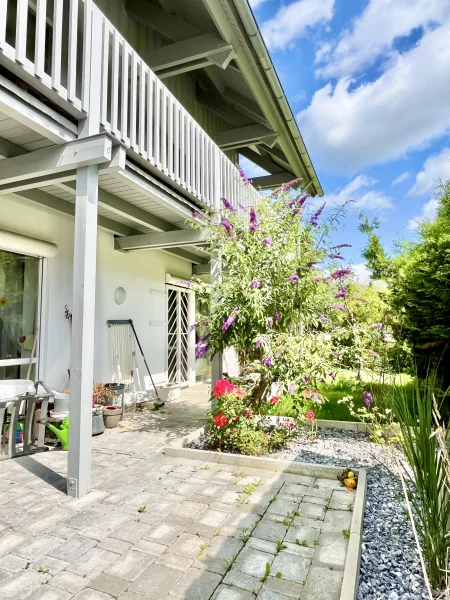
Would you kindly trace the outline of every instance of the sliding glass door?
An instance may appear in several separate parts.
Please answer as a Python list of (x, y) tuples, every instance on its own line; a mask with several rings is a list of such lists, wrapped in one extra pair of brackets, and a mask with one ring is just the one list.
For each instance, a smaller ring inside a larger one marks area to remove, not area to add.
[(38, 321), (40, 298), (41, 260), (37, 258), (0, 250), (0, 379), (25, 379), (31, 362), (30, 379), (34, 379), (36, 370), (39, 347), (38, 341)]

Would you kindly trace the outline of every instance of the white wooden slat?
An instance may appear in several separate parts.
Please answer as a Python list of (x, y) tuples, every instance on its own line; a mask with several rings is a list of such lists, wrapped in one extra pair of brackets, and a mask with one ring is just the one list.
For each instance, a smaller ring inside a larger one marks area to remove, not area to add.
[(118, 129), (118, 113), (119, 91), (119, 63), (120, 41), (120, 37), (116, 29), (113, 29), (112, 63), (111, 68), (112, 85), (111, 100), (111, 132), (115, 135), (120, 138), (120, 132)]
[(192, 190), (192, 174), (191, 170), (192, 140), (192, 134), (191, 119), (189, 113), (186, 116), (186, 181), (187, 189), (190, 193)]
[(26, 62), (27, 27), (28, 23), (28, 0), (17, 0), (16, 32), (16, 38), (15, 53), (16, 61), (23, 64)]
[(161, 102), (161, 168), (165, 174), (168, 174), (167, 161), (167, 101), (168, 91), (166, 87), (162, 85)]
[(182, 186), (186, 188), (186, 141), (186, 112), (182, 106), (180, 109), (180, 169), (180, 181)]
[(154, 154), (155, 164), (160, 170), (161, 166), (161, 156), (160, 152), (161, 148), (161, 123), (160, 119), (161, 103), (161, 84), (160, 80), (156, 76), (155, 81), (155, 89), (154, 112)]
[(69, 29), (68, 52), (68, 60), (67, 91), (69, 100), (74, 101), (76, 100), (77, 66), (78, 16), (78, 0), (70, 0), (69, 13)]
[(173, 94), (169, 94), (167, 100), (168, 124), (168, 163), (167, 167), (169, 176), (173, 179), (175, 178), (174, 173), (174, 121), (175, 117), (174, 106), (174, 99), (172, 95)]
[(101, 94), (102, 94), (101, 105), (101, 124), (109, 131), (111, 131), (111, 125), (108, 120), (108, 109), (109, 97), (108, 93), (109, 71), (110, 44), (111, 32), (111, 28), (109, 22), (104, 18), (104, 28), (103, 51), (102, 83)]
[(201, 197), (201, 174), (200, 169), (202, 164), (200, 159), (201, 153), (201, 129), (197, 122), (195, 127), (196, 133), (196, 193), (199, 198)]
[(137, 111), (138, 111), (137, 101), (138, 95), (137, 89), (138, 80), (138, 55), (133, 51), (131, 55), (131, 84), (130, 107), (130, 141), (131, 147), (137, 150), (136, 139)]
[(90, 77), (91, 55), (92, 27), (92, 4), (91, 0), (84, 0), (84, 20), (83, 43), (83, 68), (82, 91), (82, 107), (85, 112), (89, 112), (90, 94)]
[(173, 139), (174, 149), (174, 176), (175, 180), (179, 185), (181, 180), (180, 175), (180, 121), (181, 115), (180, 106), (178, 102), (174, 102), (174, 135)]
[(148, 88), (147, 93), (148, 97), (147, 104), (148, 115), (147, 128), (147, 152), (148, 160), (153, 164), (155, 163), (154, 152), (154, 133), (153, 129), (154, 107), (154, 98), (155, 88), (154, 90), (155, 77), (152, 71), (148, 69)]
[(121, 104), (121, 137), (125, 144), (130, 145), (130, 139), (128, 135), (128, 115), (129, 107), (128, 103), (129, 91), (129, 55), (131, 50), (128, 44), (124, 41), (123, 45), (122, 62), (122, 70), (121, 83), (122, 87)]
[(145, 140), (145, 119), (146, 109), (145, 96), (146, 74), (145, 72), (146, 68), (145, 62), (141, 60), (139, 72), (140, 76), (139, 81), (139, 120), (138, 137), (137, 144), (139, 153), (146, 158)]
[(53, 25), (52, 61), (52, 88), (60, 92), (61, 88), (61, 66), (62, 44), (63, 7), (63, 0), (54, 0)]
[(206, 147), (206, 135), (202, 129), (200, 133), (201, 138), (200, 159), (201, 186), (201, 199), (204, 200), (207, 198), (206, 186), (207, 164), (207, 156), (205, 151)]
[[(35, 73), (37, 77), (42, 78), (45, 72), (44, 68), (45, 62), (46, 27), (47, 0), (37, 0), (36, 5), (36, 21), (35, 44)], [(4, 15), (6, 17), (6, 10)]]

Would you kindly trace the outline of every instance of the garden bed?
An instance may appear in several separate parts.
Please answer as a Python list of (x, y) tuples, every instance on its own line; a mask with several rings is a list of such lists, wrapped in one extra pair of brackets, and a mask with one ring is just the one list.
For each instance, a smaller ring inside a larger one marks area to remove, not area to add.
[[(344, 430), (320, 428), (313, 441), (302, 432), (283, 449), (270, 455), (273, 463), (275, 459), (297, 463), (307, 463), (332, 467), (359, 469), (365, 469), (367, 473), (367, 494), (363, 528), (361, 561), (358, 600), (420, 600), (428, 597), (424, 585), (423, 576), (410, 522), (406, 510), (400, 478), (396, 473), (395, 455), (401, 456), (393, 447), (371, 443), (366, 433), (349, 429)], [(184, 441), (194, 448), (204, 448), (207, 439), (203, 431), (198, 431), (196, 438)], [(211, 455), (216, 454), (218, 461), (225, 460), (225, 453), (207, 453)], [(253, 460), (248, 457), (240, 457), (241, 460)]]

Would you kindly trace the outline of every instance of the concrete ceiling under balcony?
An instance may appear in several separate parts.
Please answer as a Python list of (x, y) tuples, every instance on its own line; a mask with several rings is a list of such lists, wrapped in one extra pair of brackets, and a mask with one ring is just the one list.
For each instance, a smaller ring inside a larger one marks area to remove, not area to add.
[(237, 0), (125, 0), (126, 11), (135, 19), (156, 31), (166, 44), (143, 57), (160, 78), (165, 79), (187, 73), (195, 80), (197, 88), (197, 100), (214, 112), (226, 123), (226, 129), (211, 136), (224, 151), (233, 150), (245, 156), (269, 173), (269, 177), (259, 177), (256, 184), (262, 188), (277, 187), (281, 183), (300, 177), (303, 181), (303, 186), (311, 182), (309, 192), (314, 195), (323, 193), (287, 102), (282, 93), (283, 106), (280, 100), (280, 92), (273, 89), (273, 78), (277, 79), (274, 71), (270, 74), (255, 49), (236, 8)]

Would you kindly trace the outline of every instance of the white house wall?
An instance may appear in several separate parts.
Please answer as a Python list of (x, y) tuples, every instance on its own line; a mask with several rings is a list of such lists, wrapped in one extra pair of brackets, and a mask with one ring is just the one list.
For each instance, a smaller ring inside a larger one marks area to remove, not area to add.
[[(155, 382), (163, 383), (166, 379), (166, 330), (164, 326), (166, 273), (188, 280), (192, 274), (191, 263), (159, 251), (149, 251), (122, 253), (114, 250), (113, 235), (100, 228), (98, 238), (96, 304), (94, 377), (95, 381), (106, 382), (110, 377), (107, 319), (133, 319)], [(66, 304), (71, 310), (72, 297), (73, 217), (40, 208), (27, 201), (13, 197), (1, 196), (0, 228), (52, 242), (58, 246), (58, 252), (55, 258), (47, 259), (47, 285), (44, 295), (45, 300), (41, 338), (43, 342), (43, 354), (40, 361), (45, 381), (56, 389), (63, 389), (70, 386), (67, 370), (70, 364), (70, 330), (64, 314)], [(115, 301), (115, 289), (123, 286), (127, 295), (124, 304), (119, 306)], [(142, 380), (145, 373), (144, 365), (140, 360), (139, 369)]]

